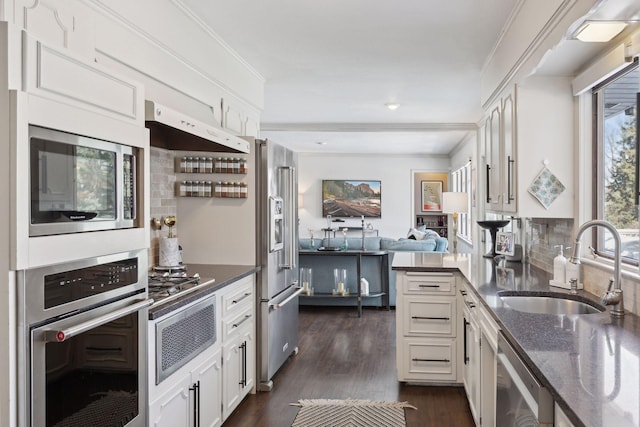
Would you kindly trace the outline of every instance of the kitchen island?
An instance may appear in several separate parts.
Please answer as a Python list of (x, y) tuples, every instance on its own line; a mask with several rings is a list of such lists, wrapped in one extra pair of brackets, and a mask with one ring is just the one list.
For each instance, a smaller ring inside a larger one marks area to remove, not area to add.
[[(637, 316), (628, 313), (623, 319), (612, 319), (608, 312), (583, 315), (563, 315), (528, 313), (510, 308), (499, 296), (500, 291), (554, 292), (568, 294), (565, 290), (547, 286), (551, 275), (527, 264), (508, 263), (503, 267), (497, 266), (492, 260), (469, 254), (450, 254), (398, 253), (394, 259), (392, 269), (398, 272), (460, 272), (482, 306), (493, 318), (507, 339), (530, 370), (549, 391), (552, 397), (574, 425), (599, 426), (640, 426), (640, 323)], [(597, 297), (580, 290), (577, 296), (596, 301)]]

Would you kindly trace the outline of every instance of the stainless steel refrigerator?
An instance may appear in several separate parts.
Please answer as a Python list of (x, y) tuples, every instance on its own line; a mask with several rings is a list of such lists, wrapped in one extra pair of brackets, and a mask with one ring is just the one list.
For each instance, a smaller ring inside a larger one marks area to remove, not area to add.
[(298, 297), (302, 290), (298, 286), (298, 251), (297, 182), (297, 156), (294, 152), (268, 140), (256, 140), (255, 145), (256, 154), (257, 233), (258, 239), (256, 259), (261, 268), (258, 274), (258, 346), (257, 363), (259, 384), (258, 389), (262, 391), (270, 391), (273, 385), (272, 378), (288, 358), (298, 350)]

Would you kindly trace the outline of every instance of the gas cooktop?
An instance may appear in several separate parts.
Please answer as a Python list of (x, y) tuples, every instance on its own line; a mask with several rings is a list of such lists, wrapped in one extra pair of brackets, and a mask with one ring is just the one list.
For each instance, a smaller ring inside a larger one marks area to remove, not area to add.
[(166, 303), (178, 297), (190, 292), (195, 291), (200, 282), (200, 277), (198, 273), (191, 275), (187, 274), (186, 266), (177, 266), (175, 267), (154, 267), (149, 275), (148, 286), (148, 296), (154, 300), (154, 306)]

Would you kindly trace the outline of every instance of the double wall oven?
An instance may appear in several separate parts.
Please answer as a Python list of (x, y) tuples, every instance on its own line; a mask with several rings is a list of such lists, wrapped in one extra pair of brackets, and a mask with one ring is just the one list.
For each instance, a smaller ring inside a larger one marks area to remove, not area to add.
[(147, 251), (144, 249), (32, 269), (18, 272), (19, 414), (19, 426), (123, 426), (134, 427), (146, 425), (147, 308), (154, 301), (147, 298), (147, 278), (148, 270)]

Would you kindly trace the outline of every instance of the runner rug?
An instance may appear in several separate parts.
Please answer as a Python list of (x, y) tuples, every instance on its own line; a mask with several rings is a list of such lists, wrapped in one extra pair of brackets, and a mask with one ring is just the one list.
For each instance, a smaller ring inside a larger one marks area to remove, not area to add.
[(404, 408), (417, 409), (406, 402), (384, 402), (365, 400), (354, 400), (312, 399), (310, 400), (301, 400), (290, 405), (301, 407), (291, 427), (325, 427), (329, 426), (352, 427), (386, 427), (390, 426), (399, 427), (406, 426)]

